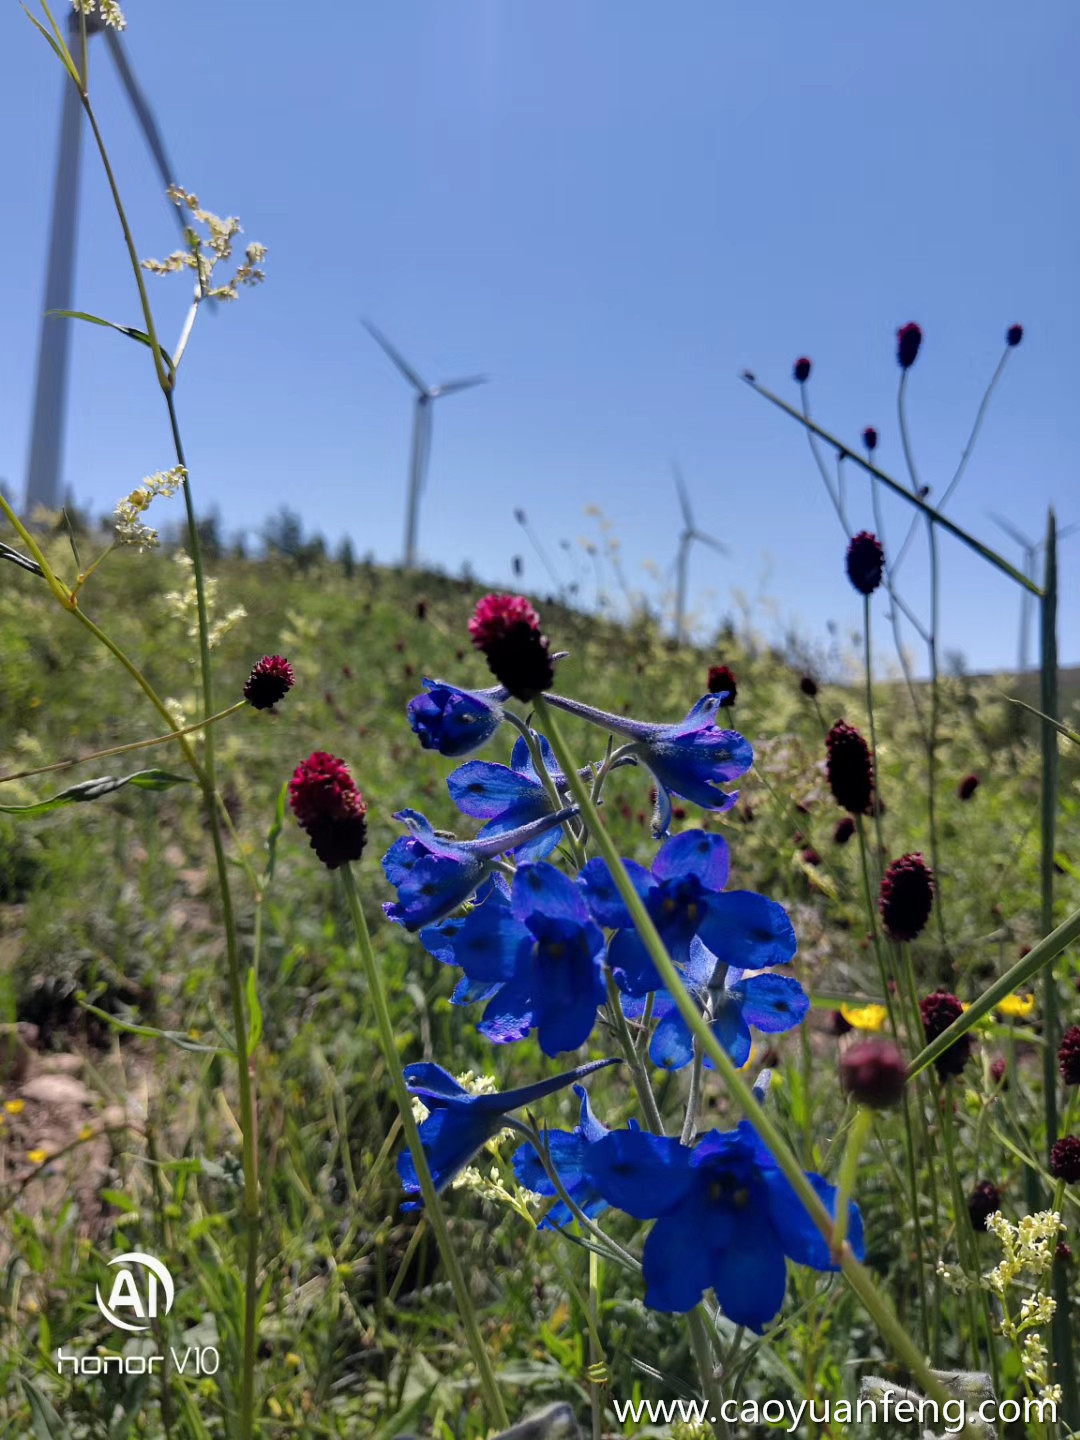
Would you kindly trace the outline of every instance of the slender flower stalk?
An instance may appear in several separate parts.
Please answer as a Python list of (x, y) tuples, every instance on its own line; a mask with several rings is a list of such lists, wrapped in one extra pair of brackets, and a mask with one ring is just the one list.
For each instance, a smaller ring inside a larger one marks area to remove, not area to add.
[[(587, 789), (578, 776), (557, 719), (543, 695), (534, 703), (564, 774), (571, 778), (571, 791), (650, 956), (690, 1030), (718, 1072), (735, 1104), (758, 1134), (825, 1240), (832, 1243), (834, 1222), (774, 1123), (723, 1049), (686, 990), (652, 920), (626, 872), (611, 837), (600, 824)], [(944, 1404), (948, 1394), (927, 1367), (926, 1361), (901, 1325), (887, 1300), (879, 1293), (868, 1271), (856, 1260), (848, 1242), (842, 1246), (841, 1267), (845, 1277), (890, 1346), (918, 1380), (927, 1395)]]
[(398, 1049), (381, 970), (375, 956), (352, 869), (347, 864), (340, 868), (345, 897), (354, 927), (370, 999), (374, 1009), (380, 1043), (409, 1151), (411, 1155), (424, 1204), (424, 1214), (433, 1231), (453, 1290), (458, 1311), (477, 1373), (490, 1423), (505, 1429), (509, 1422), (466, 1279), (452, 1242), (439, 1196), (435, 1187), (420, 1138)]

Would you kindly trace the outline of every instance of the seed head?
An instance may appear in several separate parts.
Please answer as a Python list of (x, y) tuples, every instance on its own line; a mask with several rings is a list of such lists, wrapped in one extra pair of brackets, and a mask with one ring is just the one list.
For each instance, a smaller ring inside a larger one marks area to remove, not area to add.
[(1006, 333), (1006, 341), (1008, 346), (1014, 348), (1019, 345), (1023, 337), (1023, 327), (1019, 324), (1013, 324), (1008, 329)]
[(1080, 1024), (1069, 1027), (1064, 1033), (1058, 1052), (1059, 1069), (1066, 1085), (1080, 1085)]
[(965, 776), (959, 783), (957, 789), (957, 796), (962, 801), (966, 801), (970, 800), (978, 788), (980, 783), (980, 779), (978, 775), (972, 773)]
[(922, 330), (915, 322), (910, 322), (897, 330), (897, 359), (902, 369), (907, 370), (914, 362), (918, 354), (922, 339)]
[(871, 426), (867, 426), (862, 433), (862, 439), (865, 447), (869, 452), (873, 452), (876, 448), (878, 441), (878, 435), (876, 429)]
[[(926, 1041), (931, 1042), (944, 1032), (963, 1012), (963, 1007), (957, 996), (945, 991), (937, 991), (925, 997), (920, 1003), (920, 1009)], [(971, 1047), (971, 1033), (966, 1033), (955, 1041), (934, 1062), (941, 1080), (961, 1074), (970, 1055)]]
[(967, 1206), (972, 1228), (978, 1232), (984, 1232), (987, 1228), (986, 1223), (990, 1216), (1001, 1208), (1001, 1197), (998, 1189), (990, 1180), (981, 1180), (968, 1195)]
[(841, 1087), (860, 1104), (877, 1109), (888, 1108), (899, 1103), (906, 1081), (907, 1066), (902, 1053), (893, 1041), (881, 1038), (873, 1038), (850, 1046), (843, 1054), (840, 1064)]
[(1050, 1171), (1055, 1178), (1063, 1180), (1070, 1184), (1080, 1181), (1080, 1135), (1068, 1135), (1056, 1141), (1050, 1152)]
[(735, 675), (727, 665), (717, 665), (709, 667), (707, 680), (708, 690), (710, 694), (720, 694), (726, 692), (725, 697), (720, 703), (720, 708), (726, 708), (734, 705), (737, 694), (737, 684)]
[(846, 568), (848, 577), (855, 589), (865, 596), (872, 594), (881, 584), (884, 565), (884, 553), (880, 541), (870, 532), (864, 531), (855, 535), (850, 541), (846, 555)]
[(256, 709), (270, 709), (285, 696), (295, 683), (295, 677), (291, 665), (284, 657), (275, 655), (262, 657), (252, 669), (243, 689), (244, 698)]
[(479, 601), (468, 627), (474, 646), (485, 654), (489, 668), (499, 683), (518, 699), (528, 701), (550, 688), (554, 680), (554, 670), (547, 637), (541, 633), (539, 615), (524, 597), (502, 594), (489, 594)]
[(909, 854), (901, 857), (889, 866), (882, 878), (879, 893), (879, 908), (886, 930), (892, 939), (899, 941), (910, 941), (915, 939), (925, 927), (932, 910), (935, 886), (932, 872), (921, 854)]
[(793, 369), (793, 374), (796, 381), (801, 384), (805, 383), (808, 379), (812, 368), (810, 359), (806, 357), (799, 357), (794, 364)]
[(873, 766), (867, 743), (856, 729), (843, 720), (838, 720), (826, 736), (827, 771), (830, 788), (838, 804), (852, 814), (865, 814), (870, 811), (873, 793)]
[(360, 860), (366, 839), (366, 805), (344, 762), (325, 752), (315, 752), (297, 767), (289, 783), (290, 805), (299, 824), (304, 829), (317, 856), (330, 869), (334, 869), (349, 861)]
[(803, 694), (810, 698), (816, 697), (818, 693), (818, 686), (816, 681), (810, 676), (803, 676), (800, 681), (800, 689)]

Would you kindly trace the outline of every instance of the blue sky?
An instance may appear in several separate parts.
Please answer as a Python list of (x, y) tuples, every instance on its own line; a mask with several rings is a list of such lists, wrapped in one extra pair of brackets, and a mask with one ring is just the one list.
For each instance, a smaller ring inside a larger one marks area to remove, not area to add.
[[(995, 509), (1036, 535), (1052, 502), (1063, 524), (1080, 519), (1075, 404), (1078, 312), (1075, 71), (1080, 19), (1074, 0), (951, 6), (917, 0), (898, 6), (771, 4), (469, 0), (368, 5), (221, 2), (193, 23), (189, 7), (128, 0), (127, 52), (152, 100), (181, 182), (269, 247), (267, 285), (201, 320), (182, 367), (178, 401), (198, 503), (220, 508), (226, 531), (258, 525), (282, 504), (300, 510), (308, 526), (390, 562), (401, 556), (410, 395), (359, 323), (368, 314), (430, 380), (485, 370), (492, 384), (439, 404), (419, 545), (427, 560), (507, 585), (515, 552), (539, 592), (550, 586), (513, 516), (523, 506), (546, 547), (572, 573), (562, 542), (597, 533), (586, 504), (607, 514), (630, 583), (656, 589), (644, 566), (671, 567), (679, 526), (668, 462), (679, 455), (700, 525), (726, 541), (731, 557), (693, 556), (691, 595), (704, 626), (734, 609), (737, 589), (768, 636), (794, 624), (809, 639), (858, 626), (861, 605), (843, 575), (844, 541), (798, 428), (739, 382), (742, 367), (793, 399), (792, 360), (813, 357), (812, 408), (821, 421), (852, 442), (867, 422), (879, 428), (884, 468), (903, 473), (895, 416), (895, 328), (916, 319), (926, 336), (908, 388), (920, 477), (941, 494), (1012, 321), (1024, 323), (977, 454), (948, 512), (1018, 559), (986, 514)], [(6, 263), (0, 269), (0, 474), (22, 493), (62, 74), (13, 0), (0, 11), (0, 112)], [(64, 474), (78, 499), (101, 511), (170, 458), (164, 413), (140, 348), (94, 328), (76, 327)], [(1020, 600), (1009, 583), (945, 540), (942, 643), (980, 668), (1014, 663)], [(142, 255), (173, 249), (176, 225), (99, 41), (94, 92)], [(85, 151), (76, 305), (130, 323), (137, 301), (98, 163)], [(1079, 536), (1065, 548), (1061, 657), (1080, 662)], [(164, 336), (177, 333), (189, 292), (175, 277), (152, 286)], [(907, 599), (920, 609), (927, 575), (919, 552), (904, 567)], [(865, 482), (850, 479), (854, 523), (872, 523)], [(900, 508), (888, 506), (887, 540), (907, 527)]]

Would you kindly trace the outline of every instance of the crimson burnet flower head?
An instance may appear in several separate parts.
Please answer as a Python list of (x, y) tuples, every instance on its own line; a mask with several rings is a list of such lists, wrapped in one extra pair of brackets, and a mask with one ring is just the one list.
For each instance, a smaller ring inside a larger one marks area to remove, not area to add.
[[(920, 1011), (927, 1043), (933, 1041), (963, 1014), (963, 1007), (958, 997), (947, 991), (939, 990), (923, 998), (920, 1004)], [(934, 1062), (939, 1076), (943, 1080), (961, 1074), (971, 1052), (971, 1033), (966, 1033), (951, 1044)]]
[(1058, 1052), (1059, 1069), (1065, 1084), (1080, 1086), (1080, 1025), (1075, 1025), (1068, 1028), (1064, 1033)]
[(884, 552), (880, 542), (872, 532), (864, 531), (855, 535), (850, 541), (846, 555), (846, 568), (849, 579), (858, 592), (866, 596), (872, 594), (881, 583), (884, 564)]
[(1013, 324), (1008, 329), (1006, 333), (1006, 341), (1008, 346), (1014, 348), (1020, 344), (1023, 337), (1023, 327), (1019, 324)]
[(1080, 1181), (1080, 1135), (1068, 1135), (1055, 1142), (1050, 1153), (1050, 1170), (1052, 1175), (1071, 1184)]
[(892, 939), (899, 941), (913, 941), (924, 929), (932, 909), (935, 886), (932, 872), (921, 854), (907, 854), (892, 863), (882, 877), (879, 892), (879, 908), (887, 932)]
[(849, 1034), (854, 1028), (840, 1010), (836, 1010), (831, 1013), (830, 1022), (830, 1027), (833, 1035), (839, 1037)]
[(962, 801), (966, 801), (970, 800), (979, 786), (980, 782), (979, 776), (973, 773), (965, 776), (959, 783), (957, 790), (957, 796)]
[(978, 1232), (986, 1231), (988, 1218), (1001, 1208), (1001, 1197), (999, 1189), (991, 1181), (983, 1179), (977, 1184), (967, 1198), (967, 1207), (972, 1228)]
[(295, 677), (291, 665), (284, 657), (275, 655), (262, 657), (252, 669), (243, 689), (244, 698), (256, 709), (270, 709), (285, 696), (295, 683)]
[(910, 322), (897, 330), (897, 359), (902, 369), (907, 370), (914, 362), (918, 354), (922, 339), (922, 330), (915, 322)]
[(871, 426), (867, 426), (862, 433), (862, 439), (865, 447), (869, 452), (873, 452), (876, 448), (878, 441), (878, 434), (875, 428)]
[(800, 681), (800, 689), (803, 694), (810, 698), (817, 697), (819, 687), (815, 679), (808, 675), (802, 677)]
[(797, 359), (793, 367), (793, 374), (796, 381), (801, 384), (805, 383), (808, 379), (810, 375), (812, 366), (810, 359), (804, 356)]
[(467, 627), (474, 645), (484, 653), (490, 670), (502, 686), (518, 699), (527, 702), (552, 686), (554, 671), (547, 637), (541, 633), (539, 615), (525, 597), (505, 594), (489, 594), (479, 601)]
[(1004, 1057), (999, 1056), (992, 1061), (990, 1067), (990, 1076), (992, 1083), (1001, 1090), (1008, 1090), (1007, 1062)]
[(899, 1047), (891, 1040), (876, 1038), (853, 1044), (844, 1053), (840, 1063), (841, 1087), (860, 1104), (877, 1109), (890, 1107), (899, 1104), (907, 1078), (907, 1066)]
[(735, 675), (727, 665), (716, 665), (709, 668), (707, 679), (707, 686), (709, 693), (724, 695), (720, 702), (721, 707), (729, 707), (734, 705), (737, 694), (737, 684)]
[(833, 726), (826, 737), (827, 773), (832, 794), (840, 806), (853, 814), (865, 814), (870, 812), (873, 793), (873, 767), (868, 745), (859, 732), (845, 721), (839, 720)]
[(320, 750), (298, 765), (289, 783), (289, 801), (297, 821), (307, 834), (318, 858), (331, 870), (361, 857), (366, 839), (366, 805), (344, 762)]
[(850, 816), (846, 816), (837, 823), (833, 833), (833, 842), (839, 845), (846, 845), (851, 839), (855, 832), (855, 822)]

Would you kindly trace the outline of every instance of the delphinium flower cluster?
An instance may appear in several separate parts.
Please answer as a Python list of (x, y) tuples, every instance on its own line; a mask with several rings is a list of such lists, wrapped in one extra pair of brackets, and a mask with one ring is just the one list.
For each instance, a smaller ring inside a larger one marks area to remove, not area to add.
[[(492, 1046), (536, 1045), (551, 1061), (609, 1041), (612, 1054), (509, 1091), (473, 1094), (440, 1065), (427, 1062), (405, 1068), (411, 1092), (426, 1108), (419, 1136), (437, 1190), (448, 1187), (490, 1139), (509, 1127), (527, 1139), (513, 1159), (517, 1178), (530, 1192), (553, 1199), (544, 1226), (592, 1225), (609, 1208), (652, 1223), (641, 1259), (647, 1305), (662, 1312), (691, 1312), (710, 1289), (730, 1321), (760, 1331), (782, 1308), (787, 1258), (819, 1270), (837, 1269), (836, 1257), (761, 1137), (744, 1118), (734, 1130), (699, 1129), (697, 1119), (711, 1063), (660, 972), (605, 858), (591, 853), (590, 821), (572, 795), (583, 783), (594, 807), (615, 771), (628, 766), (648, 770), (655, 794), (652, 863), (621, 862), (705, 1026), (737, 1068), (749, 1062), (754, 1031), (777, 1035), (801, 1024), (810, 1003), (792, 969), (797, 936), (782, 905), (764, 895), (730, 886), (730, 854), (722, 835), (691, 826), (672, 834), (673, 795), (713, 813), (731, 809), (738, 796), (728, 787), (751, 768), (754, 753), (744, 736), (718, 723), (733, 695), (710, 673), (710, 689), (677, 721), (649, 721), (609, 713), (552, 691), (557, 665), (534, 609), (520, 596), (490, 595), (480, 601), (469, 630), (499, 684), (480, 691), (429, 678), (407, 708), (409, 724), (424, 748), (464, 761), (447, 779), (449, 795), (463, 816), (482, 823), (474, 839), (448, 835), (414, 809), (397, 813), (406, 830), (383, 857), (384, 873), (397, 894), (384, 911), (437, 960), (459, 973), (453, 998)], [(538, 712), (565, 711), (595, 726), (601, 758), (567, 775), (549, 742), (510, 702), (540, 698)], [(587, 1073), (623, 1061), (647, 1078), (639, 1117), (607, 1129), (580, 1083)], [(687, 1112), (679, 1136), (667, 1135), (649, 1084), (647, 1060), (657, 1072), (689, 1071)], [(574, 1083), (581, 1119), (573, 1130), (537, 1130), (531, 1114), (536, 1102)], [(497, 739), (506, 726), (516, 733), (508, 763), (467, 757)], [(422, 1189), (412, 1155), (402, 1154), (398, 1169), (410, 1205)], [(850, 1203), (843, 1226), (853, 1253), (863, 1252), (860, 1212)], [(831, 1214), (836, 1206), (835, 1188), (813, 1173), (806, 1180)], [(764, 1104), (768, 1074), (753, 1093)]]

